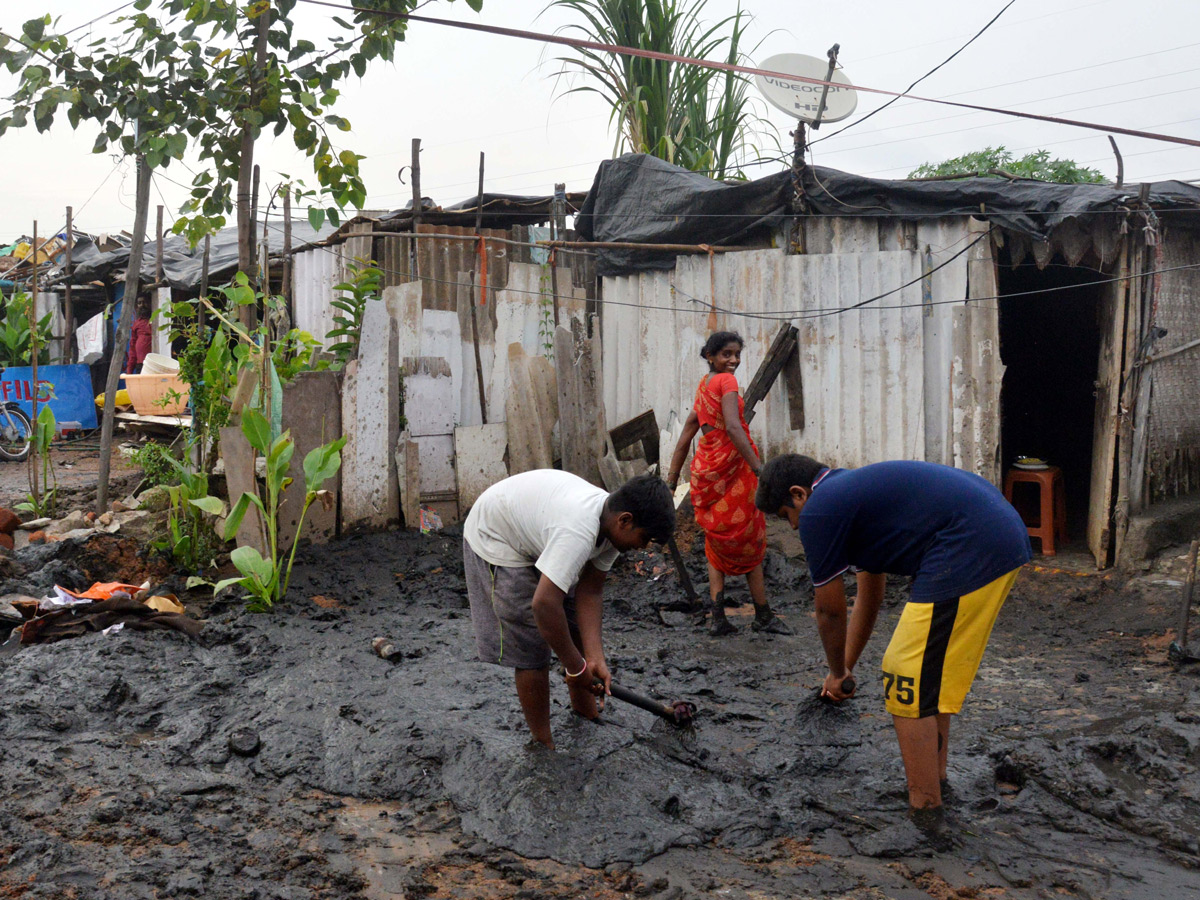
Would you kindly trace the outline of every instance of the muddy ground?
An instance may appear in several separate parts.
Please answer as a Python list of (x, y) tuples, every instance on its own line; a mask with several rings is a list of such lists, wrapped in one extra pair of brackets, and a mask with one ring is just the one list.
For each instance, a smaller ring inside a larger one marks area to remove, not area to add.
[[(1200, 677), (1166, 663), (1183, 561), (1176, 552), (1145, 574), (1083, 574), (1043, 565), (1027, 567), (1000, 618), (978, 679), (952, 737), (953, 815), (963, 846), (935, 855), (919, 848), (908, 825), (902, 768), (874, 672), (907, 589), (892, 583), (876, 636), (860, 666), (861, 696), (835, 711), (811, 701), (823, 673), (808, 584), (794, 539), (776, 534), (767, 572), (776, 608), (797, 628), (794, 638), (752, 634), (717, 640), (659, 605), (679, 598), (679, 587), (660, 553), (634, 554), (619, 564), (607, 592), (606, 641), (616, 680), (662, 698), (689, 698), (700, 706), (698, 733), (684, 737), (640, 710), (611, 701), (600, 725), (574, 719), (556, 677), (553, 722), (559, 751), (530, 750), (508, 672), (474, 662), (457, 536), (389, 533), (348, 539), (303, 555), (287, 603), (266, 616), (191, 594), (188, 609), (209, 622), (198, 643), (173, 632), (102, 634), (0, 655), (0, 897), (41, 898), (531, 898), (938, 898), (1167, 898), (1200, 896)], [(105, 558), (125, 566), (149, 565), (135, 548), (118, 549), (119, 534), (93, 550), (53, 545), (22, 551), (0, 592), (36, 585), (48, 565), (59, 582), (97, 578)], [(375, 636), (389, 636), (404, 649), (398, 662), (384, 662), (370, 648)]]

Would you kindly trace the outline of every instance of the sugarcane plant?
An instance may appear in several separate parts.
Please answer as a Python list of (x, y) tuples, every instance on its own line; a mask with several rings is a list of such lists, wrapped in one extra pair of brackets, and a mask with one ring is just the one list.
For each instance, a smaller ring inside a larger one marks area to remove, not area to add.
[[(264, 544), (267, 549), (267, 557), (251, 546), (240, 546), (231, 553), (231, 560), (240, 574), (216, 583), (214, 594), (231, 585), (238, 585), (250, 595), (249, 610), (258, 612), (267, 611), (287, 594), (291, 572), (306, 514), (315, 501), (331, 506), (333, 498), (329, 492), (322, 489), (325, 482), (337, 473), (341, 465), (341, 450), (347, 440), (344, 436), (316, 448), (307, 454), (303, 463), (305, 490), (301, 512), (286, 561), (281, 558), (279, 536), (279, 520), (284, 492), (293, 481), (288, 473), (295, 446), (289, 430), (273, 438), (270, 421), (258, 410), (250, 407), (242, 413), (241, 428), (251, 447), (266, 460), (265, 477), (261, 487), (252, 492), (243, 492), (234, 504), (226, 521), (224, 536), (226, 540), (233, 540), (248, 511), (254, 506), (261, 518)], [(211, 497), (194, 503), (204, 509), (215, 508)]]

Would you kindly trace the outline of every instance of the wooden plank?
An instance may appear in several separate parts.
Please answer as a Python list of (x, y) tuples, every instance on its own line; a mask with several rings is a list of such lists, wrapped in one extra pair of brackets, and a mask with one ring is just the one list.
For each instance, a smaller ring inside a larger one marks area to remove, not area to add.
[(420, 529), (420, 468), (419, 445), (411, 439), (410, 433), (406, 430), (401, 435), (398, 441), (396, 453), (396, 463), (399, 476), (400, 503), (404, 527), (413, 530)]
[(798, 345), (798, 330), (789, 323), (784, 323), (780, 328), (765, 357), (744, 393), (744, 418), (748, 425), (755, 415), (755, 407), (766, 395), (791, 355), (795, 352)]
[(143, 415), (135, 413), (116, 413), (114, 418), (133, 423), (142, 423), (167, 426), (178, 428), (190, 428), (192, 423), (192, 417), (188, 415), (175, 416)]
[(519, 341), (508, 345), (508, 387), (506, 401), (506, 429), (509, 452), (509, 473), (515, 474), (536, 469), (553, 467), (554, 459), (552, 433), (558, 413), (558, 404), (553, 371), (544, 357), (528, 357)]
[(659, 460), (660, 450), (659, 444), (660, 434), (654, 411), (651, 409), (610, 430), (609, 434), (615, 452), (618, 458), (627, 458), (622, 452), (640, 444), (640, 451), (648, 463), (657, 464)]
[[(284, 502), (279, 513), (279, 544), (281, 553), (290, 550), (303, 506), (306, 487), (303, 466), (304, 457), (314, 449), (341, 436), (341, 405), (337, 374), (330, 371), (310, 371), (301, 373), (291, 382), (283, 386), (282, 428), (291, 434), (295, 449), (287, 473), (294, 481), (283, 493)], [(323, 486), (334, 496), (333, 506), (327, 509), (319, 502), (313, 504), (306, 515), (300, 539), (316, 544), (328, 543), (337, 533), (338, 498), (340, 494), (341, 470)]]
[(805, 414), (802, 372), (800, 361), (799, 347), (798, 343), (785, 363), (783, 371), (788, 400), (789, 420), (789, 427), (793, 430), (803, 430), (805, 426)]
[(508, 440), (506, 423), (495, 423), (476, 426), (459, 427), (455, 429), (454, 448), (458, 498), (460, 514), (466, 512), (486, 489), (508, 475), (505, 459)]
[(1087, 542), (1099, 569), (1107, 568), (1111, 564), (1114, 474), (1118, 430), (1120, 426), (1121, 365), (1126, 323), (1126, 309), (1129, 293), (1127, 249), (1122, 247), (1118, 275), (1123, 279), (1115, 282), (1105, 291), (1100, 310), (1100, 340), (1093, 439), (1093, 449), (1087, 525)]
[(394, 468), (394, 452), (399, 433), (400, 396), (398, 324), (385, 303), (370, 302), (364, 312), (362, 333), (358, 349), (357, 372), (353, 382), (354, 394), (353, 417), (346, 415), (345, 401), (342, 422), (343, 430), (354, 444), (354, 453), (345, 459), (342, 496), (343, 524), (351, 528), (385, 528), (399, 520), (398, 476)]
[[(236, 503), (243, 493), (253, 493), (257, 491), (257, 481), (255, 473), (254, 452), (239, 425), (231, 425), (220, 428), (221, 455), (224, 462), (226, 483), (231, 506)], [(251, 546), (265, 556), (268, 549), (263, 538), (263, 519), (256, 506), (250, 505), (236, 535), (237, 546)]]
[(562, 467), (598, 486), (603, 485), (599, 464), (607, 449), (607, 435), (597, 348), (593, 340), (582, 336), (582, 323), (572, 319), (572, 329), (561, 326), (555, 330), (555, 365), (557, 377), (560, 436), (562, 447)]
[[(347, 362), (343, 371), (342, 386), (341, 421), (347, 424), (355, 422), (357, 417), (357, 382), (358, 360), (352, 359)], [(346, 427), (342, 429), (348, 439), (342, 450), (342, 484), (346, 485), (353, 479), (357, 469), (357, 439), (352, 428)], [(344, 501), (339, 508), (340, 530), (344, 532), (355, 527), (355, 514)]]

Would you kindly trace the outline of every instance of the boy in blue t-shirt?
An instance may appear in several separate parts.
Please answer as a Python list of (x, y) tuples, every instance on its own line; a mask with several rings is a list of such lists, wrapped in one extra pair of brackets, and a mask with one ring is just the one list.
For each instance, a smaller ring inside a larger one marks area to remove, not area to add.
[[(922, 830), (935, 835), (941, 831), (950, 717), (959, 712), (972, 683), (997, 616), (1021, 566), (1032, 558), (1027, 529), (1015, 510), (995, 487), (977, 475), (942, 465), (908, 461), (885, 462), (854, 469), (832, 469), (808, 457), (789, 453), (769, 461), (760, 473), (755, 505), (764, 512), (785, 518), (799, 531), (814, 582), (816, 619), (830, 669), (821, 695), (839, 702), (854, 694), (842, 691), (871, 634), (883, 595), (886, 573), (914, 577), (911, 592), (882, 663), (885, 703), (893, 718), (908, 783), (911, 818)], [(857, 571), (858, 593), (849, 622), (842, 575), (852, 567)]]

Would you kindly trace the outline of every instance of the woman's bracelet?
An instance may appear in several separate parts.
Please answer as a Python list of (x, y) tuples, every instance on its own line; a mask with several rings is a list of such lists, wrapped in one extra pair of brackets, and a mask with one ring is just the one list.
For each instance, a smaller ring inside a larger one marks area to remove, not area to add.
[(585, 657), (583, 666), (578, 673), (570, 673), (564, 663), (564, 669), (565, 677), (570, 678), (576, 678), (584, 674), (587, 668), (587, 661)]

